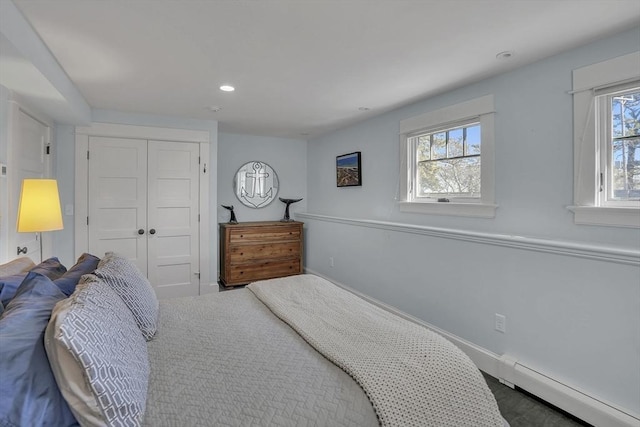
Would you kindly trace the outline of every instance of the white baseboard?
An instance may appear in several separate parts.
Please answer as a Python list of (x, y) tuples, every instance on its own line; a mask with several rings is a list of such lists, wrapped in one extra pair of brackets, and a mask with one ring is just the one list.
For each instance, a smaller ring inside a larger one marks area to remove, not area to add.
[(610, 427), (640, 427), (640, 415), (631, 413), (561, 382), (522, 364), (516, 359), (508, 355), (498, 355), (470, 342), (401, 311), (396, 308), (363, 294), (358, 291), (309, 269), (305, 269), (307, 273), (316, 275), (323, 278), (377, 306), (408, 320), (421, 325), (445, 337), (466, 353), (480, 370), (496, 378), (502, 383), (512, 388), (516, 386), (585, 421), (595, 426)]

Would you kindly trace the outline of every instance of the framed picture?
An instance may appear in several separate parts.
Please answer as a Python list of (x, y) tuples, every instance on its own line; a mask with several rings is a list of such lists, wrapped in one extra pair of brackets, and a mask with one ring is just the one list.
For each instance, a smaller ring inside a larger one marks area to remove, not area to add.
[(336, 157), (337, 187), (362, 186), (361, 167), (361, 151), (342, 155)]

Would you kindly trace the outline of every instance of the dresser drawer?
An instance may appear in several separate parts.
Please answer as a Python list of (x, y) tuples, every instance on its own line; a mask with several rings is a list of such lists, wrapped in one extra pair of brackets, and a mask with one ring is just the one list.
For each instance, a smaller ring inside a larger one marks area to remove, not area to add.
[(302, 273), (299, 259), (292, 260), (261, 262), (257, 262), (249, 264), (237, 265), (231, 265), (228, 272), (228, 281), (231, 283), (248, 283), (253, 281), (286, 276), (298, 274)]
[(291, 240), (300, 240), (300, 227), (282, 226), (277, 226), (275, 227), (263, 227), (239, 229), (233, 229), (229, 231), (229, 242), (232, 244), (258, 242), (276, 241)]
[(229, 248), (229, 255), (231, 264), (238, 264), (256, 260), (273, 259), (271, 260), (291, 258), (299, 259), (300, 255), (300, 241), (295, 242), (277, 243), (264, 244), (266, 243), (242, 245), (237, 245)]

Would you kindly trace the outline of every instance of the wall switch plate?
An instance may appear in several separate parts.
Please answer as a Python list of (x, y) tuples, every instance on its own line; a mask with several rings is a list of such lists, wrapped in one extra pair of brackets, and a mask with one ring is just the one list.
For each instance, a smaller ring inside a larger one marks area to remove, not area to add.
[(495, 330), (504, 333), (506, 333), (506, 316), (496, 313), (495, 316)]

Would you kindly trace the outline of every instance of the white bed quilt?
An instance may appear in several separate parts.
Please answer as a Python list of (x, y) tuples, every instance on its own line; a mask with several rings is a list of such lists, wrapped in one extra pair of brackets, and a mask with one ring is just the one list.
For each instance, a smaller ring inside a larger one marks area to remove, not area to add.
[(354, 427), (379, 425), (371, 403), (360, 387), (351, 377), (312, 348), (290, 327), (275, 316), (247, 289), (237, 289), (224, 292), (195, 297), (161, 300), (158, 332), (152, 341), (147, 343), (150, 365), (150, 375), (144, 426), (172, 426), (181, 427), (196, 426), (339, 426)]
[(248, 287), (271, 311), (297, 331), (309, 344), (352, 376), (362, 387), (370, 399), (382, 426), (489, 426), (502, 427), (504, 424), (494, 397), (476, 366), (464, 353), (447, 340), (423, 327), (377, 307), (317, 276), (302, 275), (256, 282)]

